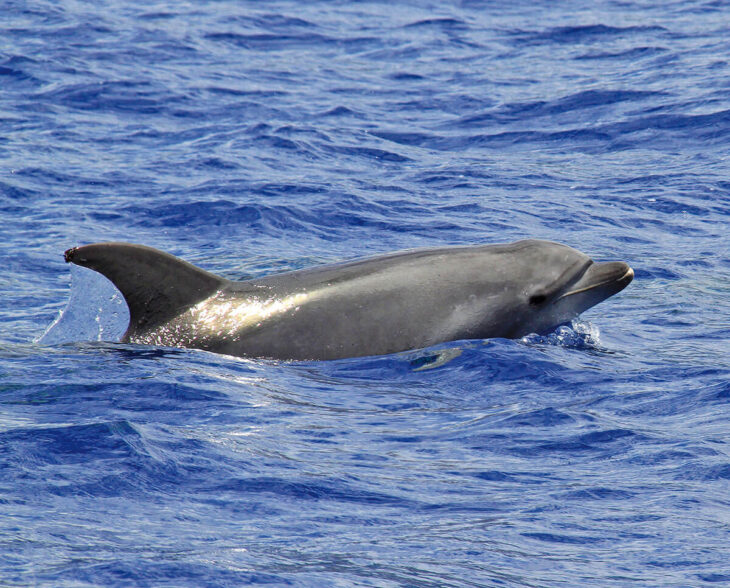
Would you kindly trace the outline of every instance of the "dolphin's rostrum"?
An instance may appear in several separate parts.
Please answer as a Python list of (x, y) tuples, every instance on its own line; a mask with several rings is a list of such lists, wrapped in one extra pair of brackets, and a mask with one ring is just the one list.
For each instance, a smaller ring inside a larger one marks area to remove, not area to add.
[(297, 360), (321, 360), (392, 353), (454, 340), (500, 337), (518, 338), (527, 334), (547, 332), (628, 286), (634, 271), (624, 262), (597, 263), (581, 252), (562, 244), (537, 240), (527, 240), (506, 244), (409, 250), (366, 259), (296, 271), (240, 282), (228, 281), (159, 250), (129, 243), (100, 243), (67, 250), (65, 260), (98, 271), (112, 281), (121, 292), (130, 310), (130, 324), (121, 341), (158, 345), (197, 348), (237, 356)]

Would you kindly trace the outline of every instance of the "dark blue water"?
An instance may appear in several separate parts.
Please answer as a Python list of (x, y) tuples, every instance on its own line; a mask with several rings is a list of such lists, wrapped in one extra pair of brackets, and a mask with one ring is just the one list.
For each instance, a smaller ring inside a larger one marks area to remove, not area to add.
[[(724, 2), (273, 2), (3, 1), (0, 8), (0, 584), (10, 586), (228, 586), (252, 583), (303, 586), (697, 586), (730, 584), (730, 29), (730, 10)], [(64, 265), (62, 252), (73, 245), (120, 239), (161, 248), (229, 278), (238, 279), (411, 247), (504, 242), (527, 237), (560, 240), (600, 260), (624, 259), (637, 270), (629, 288), (550, 336), (456, 343), (390, 356), (328, 362), (288, 363), (237, 359), (203, 352), (122, 345), (109, 340), (119, 329), (119, 306), (92, 273)], [(38, 342), (71, 298), (65, 318)]]

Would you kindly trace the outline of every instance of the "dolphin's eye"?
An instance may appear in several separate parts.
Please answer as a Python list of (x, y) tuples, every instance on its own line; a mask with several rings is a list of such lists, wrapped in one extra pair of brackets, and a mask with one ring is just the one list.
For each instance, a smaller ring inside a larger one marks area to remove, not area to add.
[(531, 296), (529, 300), (529, 304), (533, 306), (538, 306), (545, 302), (546, 298), (547, 298), (546, 295), (542, 294), (537, 294), (532, 296)]

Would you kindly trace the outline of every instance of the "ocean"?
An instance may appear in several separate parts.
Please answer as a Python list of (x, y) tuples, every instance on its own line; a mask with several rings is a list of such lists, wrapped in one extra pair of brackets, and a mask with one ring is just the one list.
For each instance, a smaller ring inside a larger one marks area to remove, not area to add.
[[(0, 585), (5, 586), (508, 586), (717, 586), (730, 584), (730, 33), (730, 6), (718, 1), (386, 2), (0, 0), (0, 536)], [(201, 351), (117, 343), (127, 318), (117, 293), (96, 273), (63, 263), (64, 249), (100, 241), (128, 241), (160, 248), (226, 278), (239, 280), (409, 248), (509, 242), (525, 238), (550, 239), (578, 248), (596, 260), (626, 260), (637, 275), (628, 288), (551, 333), (510, 340), (459, 341), (391, 355), (329, 361), (291, 362), (235, 358)]]

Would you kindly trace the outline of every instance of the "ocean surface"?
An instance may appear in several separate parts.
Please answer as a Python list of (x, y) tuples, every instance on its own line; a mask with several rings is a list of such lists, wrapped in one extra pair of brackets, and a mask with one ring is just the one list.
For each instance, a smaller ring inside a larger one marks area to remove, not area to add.
[[(730, 5), (719, 1), (312, 2), (0, 0), (0, 585), (5, 586), (481, 586), (730, 586)], [(116, 343), (125, 325), (125, 308), (107, 282), (92, 272), (63, 263), (65, 248), (118, 239), (157, 247), (230, 279), (242, 279), (413, 247), (508, 242), (524, 238), (559, 240), (599, 260), (626, 260), (637, 272), (630, 287), (550, 334), (515, 340), (462, 341), (393, 355), (326, 362), (278, 362)]]

